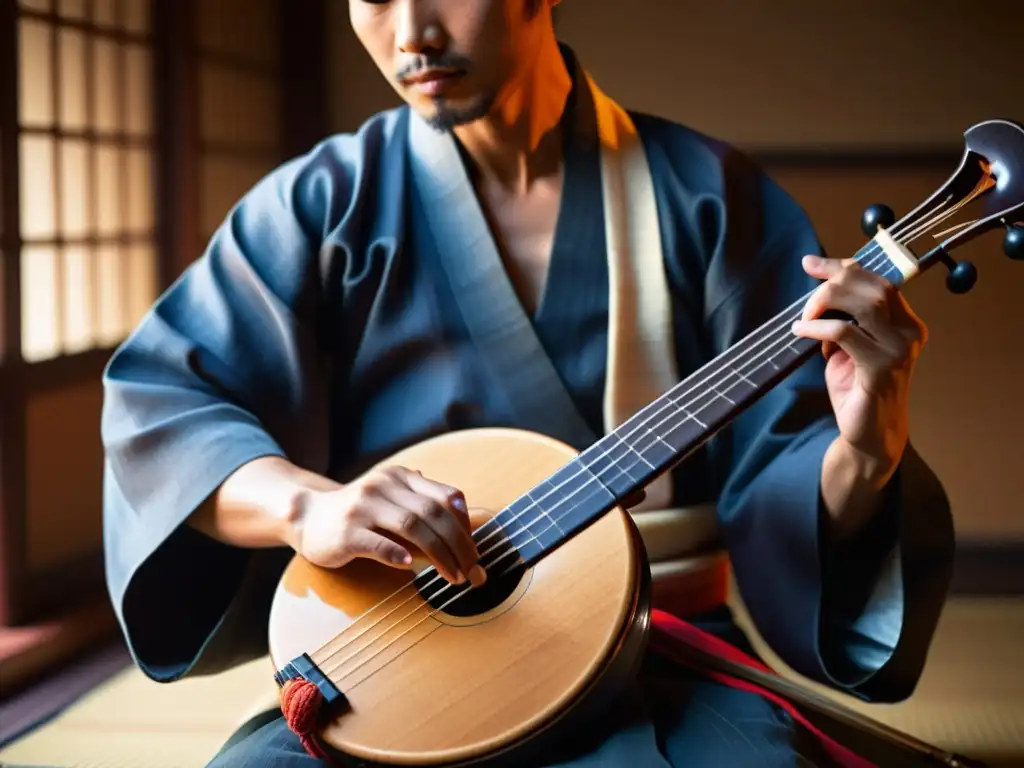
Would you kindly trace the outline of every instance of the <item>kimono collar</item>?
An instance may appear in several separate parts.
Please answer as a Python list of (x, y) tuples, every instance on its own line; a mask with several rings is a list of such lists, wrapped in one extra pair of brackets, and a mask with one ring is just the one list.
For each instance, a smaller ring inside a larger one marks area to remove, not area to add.
[[(672, 316), (653, 182), (642, 141), (629, 114), (599, 88), (566, 45), (561, 48), (574, 82), (569, 119), (575, 142), (599, 142), (603, 208), (610, 294), (606, 381), (603, 406), (605, 429), (610, 432), (677, 383)], [(463, 252), (468, 272), (448, 273), (463, 285), (460, 301), (473, 302), (470, 289), (487, 298), (488, 306), (462, 310), (472, 333), (480, 333), (476, 323), (507, 323), (500, 367), (522, 383), (518, 395), (510, 395), (511, 402), (519, 404), (523, 423), (542, 422), (566, 440), (576, 444), (587, 429), (555, 372), (545, 361), (523, 311), (511, 309), (508, 281), (496, 278), (494, 244), (477, 204), (468, 204), (473, 193), (454, 134), (434, 130), (415, 111), (410, 114), (410, 152), (413, 176), (440, 249)], [(670, 472), (647, 488), (647, 499), (639, 509), (664, 508), (671, 500)], [(531, 402), (537, 414), (526, 413)], [(493, 330), (487, 338), (488, 345), (494, 342)]]

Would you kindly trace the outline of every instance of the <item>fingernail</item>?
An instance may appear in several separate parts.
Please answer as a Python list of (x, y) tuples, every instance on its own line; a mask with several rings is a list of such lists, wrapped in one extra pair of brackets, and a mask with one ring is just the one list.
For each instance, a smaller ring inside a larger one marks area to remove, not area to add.
[(391, 557), (391, 561), (399, 565), (410, 565), (412, 561), (411, 555), (404, 552), (394, 552)]
[(487, 581), (487, 573), (480, 565), (476, 565), (470, 570), (469, 579), (475, 588), (481, 586)]
[(463, 513), (467, 513), (467, 509), (465, 501), (462, 497), (455, 497), (451, 503), (454, 508)]
[(806, 255), (803, 260), (805, 266), (810, 267), (815, 267), (819, 266), (822, 262), (821, 258), (817, 256), (813, 255)]

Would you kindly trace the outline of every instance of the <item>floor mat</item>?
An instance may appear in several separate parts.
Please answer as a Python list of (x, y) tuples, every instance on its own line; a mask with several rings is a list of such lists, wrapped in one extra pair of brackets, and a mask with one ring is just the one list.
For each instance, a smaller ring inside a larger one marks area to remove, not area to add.
[[(121, 672), (34, 733), (0, 751), (0, 765), (65, 768), (201, 768), (239, 726), (274, 699), (268, 661), (263, 658), (216, 677), (192, 679), (165, 686), (146, 680), (134, 667)], [(1024, 631), (1024, 599), (953, 599), (945, 609), (920, 687), (910, 701), (897, 705), (875, 706), (841, 699), (854, 709), (936, 746), (1001, 765), (1024, 765), (1024, 675), (1017, 658)], [(757, 650), (776, 668), (788, 673), (755, 633), (751, 635)], [(738, 620), (749, 632), (749, 621), (738, 603)], [(827, 694), (823, 687), (809, 686)]]
[(108, 680), (44, 726), (0, 751), (0, 766), (44, 766), (51, 768), (201, 768), (250, 716), (273, 702), (274, 686), (269, 661), (264, 657), (220, 675), (188, 679), (168, 685), (147, 680), (134, 666), (126, 669)]
[(54, 717), (102, 683), (131, 665), (131, 658), (125, 646), (119, 642), (113, 642), (86, 654), (81, 658), (67, 664), (54, 674), (34, 684), (27, 689), (11, 697), (0, 701), (0, 749), (29, 731), (37, 728)]
[(912, 697), (906, 702), (890, 705), (872, 705), (836, 694), (824, 687), (807, 681), (787, 668), (753, 629), (749, 617), (736, 599), (737, 621), (747, 633), (758, 653), (777, 671), (876, 720), (928, 743), (957, 753), (1002, 766), (1024, 766), (1024, 670), (1018, 662), (1024, 634), (1024, 598), (967, 598), (950, 599), (940, 620), (921, 681)]

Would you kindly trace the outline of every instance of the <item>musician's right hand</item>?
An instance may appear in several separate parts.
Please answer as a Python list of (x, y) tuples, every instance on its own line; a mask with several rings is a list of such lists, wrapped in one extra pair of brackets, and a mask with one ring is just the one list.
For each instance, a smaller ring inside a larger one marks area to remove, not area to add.
[(471, 578), (475, 584), (479, 581), (483, 569), (476, 568), (479, 555), (472, 537), (468, 512), (463, 494), (457, 489), (428, 479), (418, 472), (401, 467), (389, 467), (374, 470), (337, 489), (312, 491), (304, 496), (297, 519), (297, 551), (308, 560), (323, 567), (338, 568), (359, 557), (369, 558), (394, 567), (405, 568), (412, 564), (410, 545), (422, 552), (444, 578), (453, 583), (462, 583)]

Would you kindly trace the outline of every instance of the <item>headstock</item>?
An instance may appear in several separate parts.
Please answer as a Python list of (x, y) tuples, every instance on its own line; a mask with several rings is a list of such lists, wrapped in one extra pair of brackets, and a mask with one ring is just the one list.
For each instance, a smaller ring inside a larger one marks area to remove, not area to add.
[[(940, 262), (948, 268), (947, 286), (953, 293), (966, 293), (977, 280), (977, 270), (970, 262), (953, 260), (950, 253), (993, 229), (1004, 228), (1003, 251), (1009, 258), (1024, 262), (1024, 126), (1008, 120), (997, 119), (976, 124), (965, 132), (965, 148), (959, 167), (941, 187), (915, 209), (898, 221), (890, 208), (880, 204), (870, 206), (863, 215), (861, 225), (866, 236), (877, 237), (882, 229), (900, 246), (908, 250), (911, 243), (921, 237), (946, 238), (916, 261), (917, 270), (922, 271)], [(982, 210), (978, 217), (950, 226), (950, 222), (969, 206), (980, 202)]]

